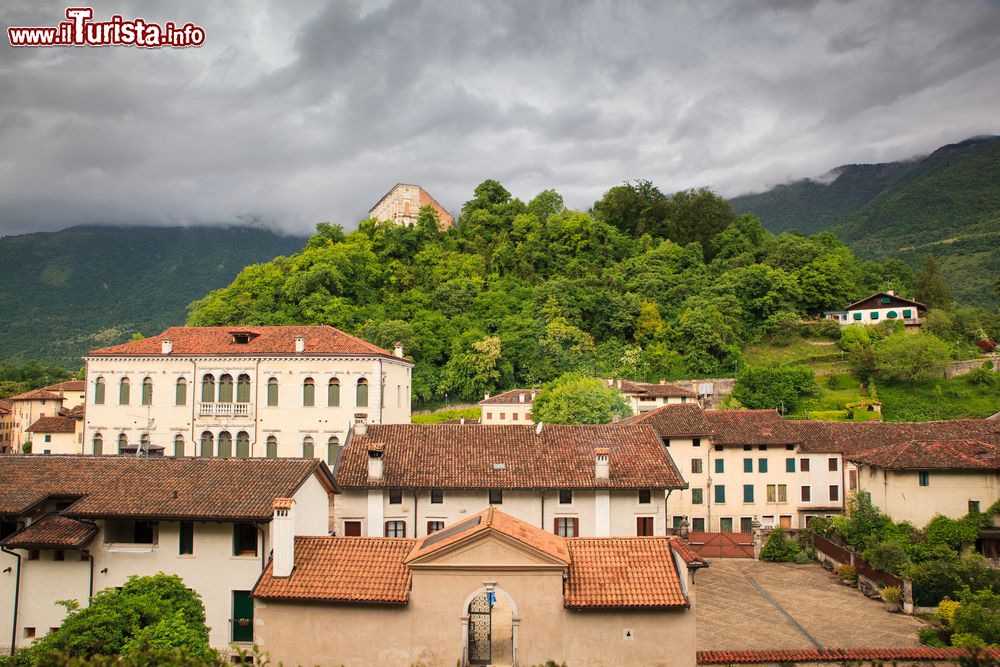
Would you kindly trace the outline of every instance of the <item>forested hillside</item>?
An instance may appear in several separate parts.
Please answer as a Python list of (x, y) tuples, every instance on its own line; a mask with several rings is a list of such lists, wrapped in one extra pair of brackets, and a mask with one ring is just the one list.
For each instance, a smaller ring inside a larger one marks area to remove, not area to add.
[(514, 198), (496, 181), (485, 181), (464, 206), (456, 229), (438, 233), (433, 211), (424, 208), (416, 228), (363, 221), (354, 233), (323, 224), (301, 253), (245, 269), (232, 284), (191, 305), (190, 325), (323, 323), (339, 327), (386, 347), (399, 340), (415, 361), (414, 394), (417, 400), (478, 399), (485, 390), (544, 382), (570, 370), (648, 380), (730, 372), (741, 362), (743, 344), (784, 328), (803, 315), (838, 306), (880, 287), (887, 279), (901, 289), (907, 282), (898, 265), (859, 261), (833, 234), (772, 236), (752, 215), (737, 218), (726, 202), (707, 190), (666, 196), (646, 181), (612, 188), (588, 213), (565, 210), (560, 195), (546, 190), (527, 203)]
[(998, 297), (996, 281), (1000, 271), (1000, 137), (983, 137), (943, 147), (926, 157), (912, 162), (875, 165), (851, 165), (838, 169), (839, 176), (827, 185), (805, 180), (757, 194), (732, 199), (735, 210), (754, 212), (772, 232), (796, 229), (804, 232), (831, 231), (865, 257), (878, 258), (897, 256), (916, 266), (927, 253), (936, 257), (959, 302), (984, 307), (995, 307)]
[(306, 239), (280, 236), (266, 230), (241, 227), (130, 227), (80, 226), (52, 233), (38, 233), (0, 238), (0, 360), (15, 362), (34, 360), (78, 368), (81, 354), (94, 348), (125, 341), (137, 331), (148, 336), (184, 320), (186, 305), (211, 289), (226, 285), (247, 265), (299, 250)]

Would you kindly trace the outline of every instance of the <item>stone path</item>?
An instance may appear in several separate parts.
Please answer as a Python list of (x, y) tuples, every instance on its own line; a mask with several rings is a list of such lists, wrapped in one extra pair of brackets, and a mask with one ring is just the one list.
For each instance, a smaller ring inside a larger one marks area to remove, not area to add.
[(856, 590), (837, 583), (818, 564), (802, 565), (767, 563), (746, 559), (712, 559), (709, 567), (696, 573), (697, 646), (699, 650), (726, 650), (835, 647), (896, 647), (919, 646), (917, 631), (924, 623), (908, 615), (886, 613), (883, 603), (869, 599)]

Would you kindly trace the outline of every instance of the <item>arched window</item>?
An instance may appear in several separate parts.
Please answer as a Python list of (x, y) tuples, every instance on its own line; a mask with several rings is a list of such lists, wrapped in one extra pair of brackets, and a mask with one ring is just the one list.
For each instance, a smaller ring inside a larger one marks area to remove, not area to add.
[(305, 378), (303, 385), (303, 406), (307, 407), (311, 407), (315, 405), (315, 381), (311, 378)]
[(125, 377), (120, 380), (119, 397), (119, 405), (128, 405), (130, 398), (130, 383), (129, 378)]
[(218, 403), (228, 403), (233, 401), (233, 380), (231, 375), (227, 374), (223, 374), (219, 380)]
[(237, 434), (236, 447), (236, 456), (242, 458), (248, 458), (250, 455), (249, 434), (245, 431), (241, 431)]
[(128, 436), (124, 433), (120, 433), (117, 440), (118, 449), (118, 453), (121, 454), (123, 449), (128, 445)]
[(336, 436), (332, 436), (328, 439), (327, 452), (327, 463), (329, 466), (333, 466), (337, 459), (339, 452), (339, 441)]
[(365, 378), (360, 378), (357, 383), (356, 392), (356, 407), (368, 407), (368, 395), (369, 391), (368, 382)]
[(180, 406), (186, 405), (187, 385), (186, 379), (182, 377), (177, 380), (175, 390), (175, 405)]
[(214, 438), (211, 432), (207, 431), (202, 433), (200, 443), (200, 456), (205, 457), (212, 457), (214, 448)]
[(142, 387), (141, 404), (147, 406), (152, 405), (153, 386), (152, 379), (148, 377), (144, 378)]
[(210, 403), (215, 402), (215, 380), (213, 374), (205, 374), (202, 381), (201, 402), (206, 403)]
[(313, 438), (309, 436), (305, 436), (303, 439), (302, 451), (303, 451), (302, 457), (309, 459), (314, 458), (314, 443)]
[(174, 457), (182, 457), (186, 454), (184, 453), (185, 447), (184, 436), (180, 434), (176, 434), (174, 440)]
[(328, 383), (328, 407), (340, 407), (340, 384), (338, 378), (331, 378)]
[(277, 458), (277, 439), (275, 435), (271, 435), (267, 437), (266, 444), (266, 458)]
[(141, 448), (145, 449), (146, 454), (149, 455), (149, 447), (151, 443), (150, 436), (147, 432), (140, 435), (140, 442)]
[(98, 377), (95, 382), (94, 397), (94, 405), (103, 405), (105, 401), (105, 381), (103, 377)]
[(267, 387), (267, 406), (274, 407), (278, 406), (279, 392), (279, 383), (277, 378), (272, 377), (268, 380)]
[(222, 431), (218, 437), (218, 456), (223, 457), (232, 457), (232, 435), (227, 431)]
[(103, 438), (102, 434), (98, 433), (93, 436), (93, 455), (101, 455), (103, 452)]
[(238, 376), (237, 385), (237, 392), (236, 401), (242, 403), (250, 403), (250, 376), (246, 374), (242, 374)]

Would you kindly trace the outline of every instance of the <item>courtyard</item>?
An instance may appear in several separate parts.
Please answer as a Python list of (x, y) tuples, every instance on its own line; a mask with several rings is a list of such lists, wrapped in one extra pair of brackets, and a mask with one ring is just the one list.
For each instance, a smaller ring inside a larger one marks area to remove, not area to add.
[(857, 590), (834, 582), (819, 564), (800, 565), (783, 563), (767, 563), (749, 559), (711, 559), (709, 568), (697, 572), (695, 586), (697, 598), (697, 641), (699, 650), (723, 650), (846, 647), (901, 647), (920, 646), (916, 633), (923, 623), (908, 615), (887, 613), (882, 602), (868, 599)]

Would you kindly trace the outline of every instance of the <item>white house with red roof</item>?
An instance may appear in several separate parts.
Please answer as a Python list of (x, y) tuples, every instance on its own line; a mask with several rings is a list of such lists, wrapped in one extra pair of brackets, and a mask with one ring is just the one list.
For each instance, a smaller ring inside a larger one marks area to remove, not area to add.
[(356, 419), (375, 424), (410, 422), (411, 363), (399, 345), (391, 352), (329, 326), (236, 326), (228, 327), (173, 327), (154, 337), (96, 350), (85, 357), (87, 403), (82, 452), (89, 454), (114, 453), (126, 445), (147, 444), (164, 447), (166, 455), (323, 458), (332, 464)]

